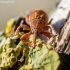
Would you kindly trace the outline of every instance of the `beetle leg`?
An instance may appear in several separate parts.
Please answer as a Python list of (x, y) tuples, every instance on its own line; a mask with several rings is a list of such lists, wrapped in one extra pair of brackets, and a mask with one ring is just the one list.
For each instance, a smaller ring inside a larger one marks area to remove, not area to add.
[(27, 33), (26, 33), (23, 35), (22, 36), (20, 39), (23, 40), (27, 40), (32, 33), (31, 31)]
[(27, 24), (29, 24), (29, 16), (25, 16), (25, 21), (26, 19)]
[(33, 32), (29, 32), (21, 36), (20, 41), (21, 39), (24, 43), (32, 45), (31, 44), (31, 42), (27, 41), (26, 41), (32, 33)]
[(47, 25), (51, 24), (52, 20), (54, 19), (52, 18), (47, 24)]
[(49, 38), (50, 39), (53, 35), (51, 33), (47, 32), (41, 32), (41, 34)]
[(30, 27), (26, 25), (22, 24), (20, 24), (21, 28), (23, 28), (25, 30), (30, 30)]
[(29, 16), (28, 15), (24, 15), (21, 17), (25, 18), (26, 21), (29, 26)]
[(45, 26), (44, 28), (43, 26), (43, 31), (46, 30), (50, 29), (50, 33), (52, 33), (52, 28), (49, 26)]
[(52, 36), (52, 40), (50, 44), (53, 44), (55, 35), (51, 34), (53, 33), (45, 32), (41, 32), (41, 34), (49, 38), (49, 40)]
[(19, 25), (15, 32), (15, 35), (19, 33), (18, 32), (20, 31), (20, 28), (23, 28), (25, 30), (30, 30), (30, 29), (27, 25), (21, 24), (20, 23), (20, 27)]

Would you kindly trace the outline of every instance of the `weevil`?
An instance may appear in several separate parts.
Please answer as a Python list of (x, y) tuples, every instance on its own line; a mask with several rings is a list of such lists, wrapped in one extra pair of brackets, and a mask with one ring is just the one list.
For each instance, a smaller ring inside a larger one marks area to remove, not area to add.
[[(28, 39), (31, 34), (34, 34), (34, 40), (33, 40), (32, 46), (34, 48), (36, 47), (36, 38), (37, 38), (38, 34), (41, 34), (47, 37), (50, 39), (52, 37), (55, 36), (52, 34), (52, 28), (49, 26), (51, 24), (52, 19), (48, 22), (48, 16), (47, 13), (42, 10), (39, 10), (40, 9), (32, 11), (29, 16), (24, 16), (25, 17), (26, 21), (29, 26), (22, 24), (17, 29), (16, 31), (15, 34), (17, 34), (19, 31), (20, 28), (23, 28), (24, 30), (30, 30), (31, 31), (22, 35), (20, 39), (24, 42)], [(48, 29), (50, 29), (50, 31), (48, 31)], [(47, 31), (46, 31), (47, 30)]]

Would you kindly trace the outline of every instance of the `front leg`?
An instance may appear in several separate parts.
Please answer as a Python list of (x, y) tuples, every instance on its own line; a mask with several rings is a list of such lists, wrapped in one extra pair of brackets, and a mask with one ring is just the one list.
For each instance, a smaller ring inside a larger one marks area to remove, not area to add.
[(53, 44), (54, 40), (54, 36), (55, 37), (52, 33), (46, 32), (41, 32), (41, 34), (49, 38), (49, 40), (52, 36), (52, 42), (51, 40), (50, 44)]
[(49, 25), (50, 25), (53, 19), (53, 18), (46, 24)]
[(24, 41), (23, 42), (23, 43), (31, 45), (31, 42), (27, 41), (27, 40), (32, 33), (33, 32), (29, 32), (21, 36), (20, 40)]
[(49, 26), (45, 26), (44, 28), (43, 26), (43, 31), (50, 29), (50, 33), (52, 33), (52, 28)]
[(53, 34), (52, 34), (48, 32), (41, 32), (41, 34), (49, 38), (49, 40), (52, 36), (53, 38)]

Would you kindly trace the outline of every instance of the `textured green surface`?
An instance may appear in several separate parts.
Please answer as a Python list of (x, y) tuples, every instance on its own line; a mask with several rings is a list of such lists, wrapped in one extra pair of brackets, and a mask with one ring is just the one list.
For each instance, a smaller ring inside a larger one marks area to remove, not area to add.
[[(1, 55), (1, 59), (0, 70), (8, 70), (8, 68), (12, 68), (13, 65), (18, 61), (17, 57), (19, 56), (21, 51), (22, 51), (24, 56), (25, 56), (25, 61), (22, 67), (19, 68), (19, 70), (57, 70), (59, 67), (60, 63), (60, 59), (58, 53), (54, 50), (52, 48), (49, 44), (45, 43), (42, 42), (41, 39), (37, 38), (36, 41), (36, 48), (34, 49), (30, 46), (28, 44), (24, 44), (21, 40), (18, 44), (19, 45), (15, 45), (14, 41), (15, 41), (16, 38), (21, 37), (18, 35), (16, 36), (10, 37), (4, 40), (6, 41), (3, 42), (2, 49), (3, 50), (0, 49), (2, 51), (0, 55)], [(33, 35), (31, 35), (29, 39), (29, 41), (33, 41)]]
[(2, 54), (1, 53), (2, 57), (2, 60), (0, 66), (0, 67), (2, 70), (5, 69), (11, 68), (14, 64), (15, 62), (16, 64), (17, 58), (19, 55), (21, 50), (21, 46), (17, 46), (19, 45), (16, 46), (14, 43), (14, 40), (11, 38), (7, 38), (7, 39), (4, 44)]
[[(34, 49), (33, 50), (31, 46), (30, 48), (29, 55), (28, 64), (26, 65), (22, 65), (24, 66), (19, 69), (20, 70), (32, 70), (30, 69), (35, 70), (57, 70), (59, 68), (60, 62), (58, 53), (53, 50), (48, 49), (47, 45), (48, 46), (50, 45), (46, 44), (42, 43), (42, 42), (39, 38), (35, 41), (38, 42), (36, 44), (36, 48)], [(30, 41), (34, 39), (31, 38), (33, 38), (31, 35), (30, 40)]]

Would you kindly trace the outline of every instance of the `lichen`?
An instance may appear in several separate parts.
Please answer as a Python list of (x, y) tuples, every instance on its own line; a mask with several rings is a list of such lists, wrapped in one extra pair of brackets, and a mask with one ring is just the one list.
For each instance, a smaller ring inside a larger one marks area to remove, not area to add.
[(10, 37), (11, 38), (7, 38), (7, 41), (6, 39), (5, 43), (3, 47), (3, 51), (1, 55), (2, 55), (2, 60), (0, 66), (1, 69), (6, 69), (11, 68), (14, 64), (15, 62), (16, 64), (17, 58), (19, 55), (21, 50), (21, 46), (17, 45), (17, 47), (14, 43), (14, 40)]
[[(11, 37), (10, 37), (6, 39), (5, 37), (5, 40), (3, 39), (4, 40), (2, 44), (2, 45), (0, 45), (1, 46), (2, 46), (1, 55), (0, 53), (1, 57), (0, 55), (1, 59), (0, 70), (8, 70), (12, 68), (18, 61), (22, 61), (23, 60), (24, 61), (23, 65), (20, 65), (18, 69), (21, 70), (58, 70), (59, 66), (61, 62), (60, 63), (60, 58), (58, 54), (55, 50), (53, 50), (51, 45), (43, 42), (42, 41), (39, 37), (37, 37), (36, 42), (36, 47), (35, 48), (31, 48), (33, 47), (28, 44), (25, 44), (25, 43), (21, 41), (16, 45), (14, 41), (18, 38), (19, 38), (25, 33), (18, 33), (18, 35)], [(33, 35), (31, 35), (28, 40), (29, 41), (33, 42)], [(21, 52), (22, 54), (22, 56), (21, 57), (20, 55)], [(18, 60), (19, 55), (21, 58), (19, 59)], [(22, 57), (23, 56), (23, 59)]]
[[(42, 43), (41, 39), (37, 38), (36, 43), (36, 47), (34, 50), (31, 46), (30, 49), (29, 53), (28, 64), (27, 65), (23, 65), (19, 70), (57, 70), (59, 67), (60, 63), (60, 59), (58, 53), (52, 49), (51, 51), (50, 48), (47, 47), (51, 45), (44, 43)], [(33, 39), (33, 35), (32, 35), (29, 40), (32, 41)]]

